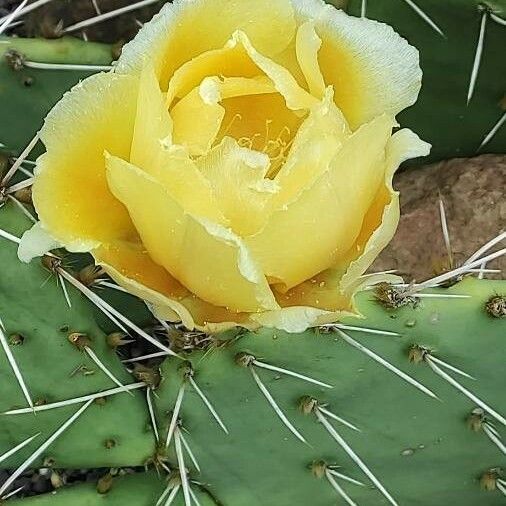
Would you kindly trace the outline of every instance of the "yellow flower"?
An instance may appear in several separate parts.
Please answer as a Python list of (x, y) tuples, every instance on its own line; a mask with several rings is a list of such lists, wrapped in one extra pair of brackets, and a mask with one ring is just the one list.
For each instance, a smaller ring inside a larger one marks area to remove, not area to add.
[(126, 46), (113, 72), (96, 75), (75, 86), (47, 116), (41, 135), (47, 151), (39, 160), (32, 196), (41, 222), (25, 236), (19, 255), (27, 260), (42, 231), (51, 236), (45, 247), (59, 243), (74, 252), (90, 252), (117, 283), (149, 303), (159, 317), (212, 331), (238, 324), (252, 329), (261, 325), (297, 332), (354, 312), (353, 295), (364, 282), (363, 273), (392, 236), (399, 220), (398, 194), (391, 188), (392, 175), (403, 160), (427, 154), (430, 147), (409, 130), (393, 132), (396, 114), (416, 101), (422, 79), (416, 50), (387, 26), (370, 20), (354, 18), (318, 0), (175, 0), (143, 27), (137, 37)]

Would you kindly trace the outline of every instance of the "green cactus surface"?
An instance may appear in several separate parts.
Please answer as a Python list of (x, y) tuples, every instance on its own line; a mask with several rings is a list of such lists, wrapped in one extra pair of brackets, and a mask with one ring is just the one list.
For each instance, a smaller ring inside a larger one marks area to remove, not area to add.
[[(479, 0), (416, 0), (415, 4), (440, 28), (444, 36), (438, 33), (404, 0), (365, 1), (367, 17), (388, 23), (420, 51), (421, 64), (424, 74), (422, 90), (418, 102), (399, 116), (399, 122), (404, 126), (412, 128), (424, 139), (433, 144), (431, 159), (438, 160), (449, 158), (473, 156), (479, 152), (502, 153), (506, 152), (506, 128), (500, 129), (490, 142), (479, 151), (480, 144), (506, 111), (506, 59), (503, 54), (506, 43), (506, 27), (493, 19), (491, 14), (504, 21), (506, 17), (506, 0), (483, 1)], [(488, 11), (482, 57), (473, 97), (467, 105), (467, 96), (480, 28), (481, 18), (484, 10)], [(363, 0), (348, 0), (348, 12), (360, 16)]]
[[(123, 368), (113, 350), (107, 346), (104, 334), (95, 322), (92, 309), (76, 290), (68, 287), (72, 308), (67, 307), (62, 290), (53, 274), (36, 261), (29, 265), (19, 263), (15, 246), (0, 237), (0, 260), (2, 267), (0, 278), (0, 314), (11, 351), (22, 375), (34, 404), (49, 404), (116, 388), (115, 383), (103, 373), (84, 351), (80, 350), (67, 339), (72, 332), (80, 332), (89, 336), (90, 347), (116, 378), (125, 385), (137, 382)], [(45, 458), (50, 457), (56, 466), (73, 468), (133, 465), (142, 465), (152, 452), (153, 442), (144, 405), (143, 394), (133, 390), (132, 394), (123, 393), (109, 397), (102, 403), (95, 402), (33, 465), (41, 465)], [(39, 445), (80, 408), (81, 403), (40, 412), (16, 415), (0, 415), (0, 454), (27, 438), (40, 433), (32, 443), (1, 464), (13, 469), (33, 452)], [(0, 412), (26, 407), (27, 402), (3, 351), (0, 355), (0, 378), (2, 389)], [(0, 228), (18, 236), (27, 228), (29, 222), (12, 203), (8, 202), (0, 211)]]
[(0, 115), (2, 119), (0, 127), (0, 141), (10, 153), (19, 153), (40, 128), (44, 117), (67, 90), (96, 71), (77, 70), (39, 69), (30, 68), (23, 65), (23, 60), (41, 63), (109, 66), (112, 60), (111, 46), (95, 43), (86, 43), (80, 40), (68, 37), (57, 40), (6, 38), (0, 38)]
[[(192, 468), (191, 475), (210, 483), (215, 494), (224, 504), (249, 506), (253, 504), (312, 504), (316, 506), (335, 504), (336, 494), (325, 478), (316, 479), (309, 466), (316, 461), (339, 465), (342, 473), (363, 482), (365, 486), (341, 483), (356, 504), (387, 504), (386, 500), (311, 413), (304, 415), (299, 409), (302, 396), (313, 396), (329, 410), (361, 429), (359, 433), (327, 417), (334, 427), (370, 468), (399, 504), (429, 506), (456, 504), (466, 506), (503, 504), (504, 498), (498, 490), (486, 492), (480, 489), (480, 476), (488, 469), (504, 465), (504, 456), (482, 431), (472, 432), (466, 421), (476, 405), (431, 370), (427, 363), (409, 363), (409, 351), (415, 345), (431, 348), (435, 356), (472, 375), (476, 380), (455, 376), (460, 383), (496, 408), (504, 407), (504, 396), (496, 381), (504, 365), (504, 321), (492, 319), (484, 310), (485, 303), (494, 293), (504, 291), (504, 283), (484, 282), (469, 279), (442, 293), (471, 296), (464, 299), (424, 299), (417, 308), (407, 307), (389, 313), (367, 294), (362, 295), (360, 307), (366, 318), (360, 325), (399, 333), (399, 337), (374, 335), (350, 331), (345, 333), (420, 382), (438, 396), (436, 400), (421, 392), (349, 344), (337, 333), (308, 332), (295, 336), (269, 330), (249, 334), (209, 352), (188, 355), (194, 370), (194, 380), (207, 394), (231, 434), (226, 435), (214, 421), (191, 385), (187, 384), (180, 414), (181, 424), (189, 433), (188, 439), (202, 470), (202, 477)], [(300, 442), (280, 420), (261, 392), (249, 369), (236, 363), (240, 352), (251, 354), (260, 361), (306, 375), (333, 385), (334, 389), (327, 389), (284, 374), (252, 366), (283, 411), (307, 442)], [(186, 368), (177, 359), (164, 362), (163, 375), (172, 380), (162, 383), (159, 392), (158, 417), (165, 433)]]

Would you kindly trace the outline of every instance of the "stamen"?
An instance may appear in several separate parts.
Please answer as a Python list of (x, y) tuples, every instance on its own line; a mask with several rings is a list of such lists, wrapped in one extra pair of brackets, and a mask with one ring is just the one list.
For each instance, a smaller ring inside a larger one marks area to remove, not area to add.
[(324, 387), (330, 389), (334, 388), (332, 385), (328, 384), (296, 372), (279, 367), (268, 364), (255, 359), (251, 362), (256, 366), (265, 369), (280, 373), (300, 379), (304, 381)]
[(228, 436), (229, 432), (227, 428), (216, 411), (211, 403), (207, 397), (199, 387), (192, 376), (190, 374), (188, 377), (190, 383), (193, 388), (197, 393), (214, 418), (216, 421)]
[(318, 406), (314, 411), (318, 419), (333, 438), (366, 475), (385, 497), (393, 506), (398, 506), (397, 502), (392, 497), (382, 484), (360, 458), (339, 434), (321, 412), (320, 408)]
[(146, 386), (146, 384), (142, 382), (130, 384), (121, 388), (117, 388), (101, 391), (83, 396), (62, 401), (58, 401), (53, 403), (45, 404), (31, 408), (25, 408), (15, 409), (0, 413), (2, 415), (16, 415), (50, 410), (75, 404), (78, 404), (90, 400), (94, 400), (99, 398), (103, 398), (128, 391), (142, 388)]
[(374, 360), (376, 361), (407, 382), (424, 393), (435, 399), (439, 399), (432, 391), (384, 359), (375, 353), (356, 341), (339, 329), (335, 329), (346, 342), (364, 353)]
[(506, 426), (506, 419), (501, 415), (477, 397), (471, 392), (461, 385), (453, 378), (440, 368), (436, 364), (432, 359), (432, 355), (428, 354), (426, 356), (426, 361), (433, 371), (444, 379), (475, 403), (487, 412), (502, 424)]
[(21, 389), (25, 398), (29, 405), (31, 409), (34, 405), (25, 382), (14, 356), (10, 348), (9, 344), (5, 335), (5, 328), (1, 319), (0, 320), (0, 343), (4, 350), (6, 356)]
[(468, 105), (473, 96), (480, 66), (481, 62), (484, 44), (484, 40), (486, 28), (486, 24), (488, 16), (488, 9), (483, 9), (481, 20), (480, 27), (479, 35), (476, 48), (475, 56), (472, 69), (467, 98)]
[(0, 455), (0, 463), (1, 463), (6, 460), (11, 456), (13, 455), (26, 446), (32, 441), (40, 435), (41, 434), (40, 432), (26, 439), (11, 449)]
[(45, 452), (50, 445), (71, 425), (75, 422), (75, 421), (90, 405), (94, 401), (90, 400), (85, 404), (48, 438), (43, 444), (22, 463), (4, 483), (0, 489), (0, 496), (2, 496), (25, 470), (29, 468), (32, 463), (41, 455)]
[(254, 368), (248, 365), (248, 369), (249, 369), (253, 377), (259, 388), (277, 415), (281, 420), (286, 427), (303, 443), (307, 444), (305, 439), (291, 423), (287, 418), (274, 399), (257, 374)]

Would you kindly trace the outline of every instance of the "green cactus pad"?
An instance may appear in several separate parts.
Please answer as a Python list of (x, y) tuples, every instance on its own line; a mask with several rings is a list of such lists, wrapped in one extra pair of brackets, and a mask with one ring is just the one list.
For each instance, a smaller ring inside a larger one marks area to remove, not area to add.
[(28, 60), (42, 63), (96, 65), (108, 65), (112, 62), (111, 47), (103, 44), (87, 43), (70, 37), (56, 40), (0, 38), (0, 115), (2, 119), (0, 127), (0, 141), (10, 152), (19, 153), (40, 128), (44, 117), (66, 91), (83, 79), (91, 75), (95, 71), (69, 70), (42, 70), (25, 67), (15, 71), (5, 58), (9, 51), (15, 51)]
[[(438, 25), (445, 35), (441, 36), (403, 0), (368, 0), (366, 12), (367, 17), (388, 23), (420, 51), (422, 68), (424, 72), (423, 86), (418, 102), (412, 107), (399, 115), (399, 121), (403, 126), (412, 128), (425, 140), (433, 144), (430, 160), (439, 160), (449, 158), (474, 156), (484, 138), (505, 112), (505, 105), (500, 103), (506, 95), (506, 59), (503, 54), (506, 43), (506, 27), (489, 18), (487, 23), (482, 60), (473, 98), (467, 106), (467, 94), (480, 27), (482, 9), (484, 5), (502, 19), (506, 19), (506, 0), (485, 1), (477, 0), (415, 0), (416, 4)], [(506, 153), (506, 128), (502, 128), (481, 152), (494, 153)], [(359, 16), (363, 0), (348, 0), (348, 12)]]
[[(315, 414), (303, 415), (298, 408), (299, 398), (309, 395), (328, 405), (328, 409), (361, 429), (357, 432), (330, 419), (332, 424), (400, 504), (415, 506), (503, 504), (504, 499), (499, 491), (486, 492), (480, 489), (479, 477), (488, 469), (500, 466), (505, 457), (484, 433), (470, 431), (465, 420), (476, 405), (433, 372), (426, 363), (412, 364), (407, 357), (412, 345), (423, 345), (435, 350), (433, 355), (475, 376), (475, 381), (455, 375), (459, 382), (499, 411), (504, 408), (504, 396), (496, 380), (504, 365), (504, 321), (490, 317), (483, 308), (489, 296), (505, 290), (505, 283), (469, 280), (437, 293), (471, 295), (468, 299), (424, 299), (416, 308), (408, 307), (393, 311), (384, 310), (367, 292), (361, 296), (360, 308), (367, 317), (360, 325), (400, 333), (400, 337), (376, 335), (347, 331), (348, 335), (422, 383), (436, 393), (440, 400), (430, 398), (344, 341), (339, 335), (309, 331), (298, 336), (267, 330), (247, 334), (213, 351), (188, 355), (195, 372), (194, 380), (208, 397), (229, 431), (229, 436), (222, 431), (191, 385), (187, 384), (180, 414), (182, 426), (188, 431), (187, 439), (202, 469), (200, 476), (188, 461), (192, 476), (205, 482), (222, 503), (236, 506), (309, 504), (323, 506), (336, 503), (337, 495), (325, 478), (315, 478), (307, 466), (318, 460), (341, 466), (339, 471), (364, 483), (365, 487), (340, 482), (356, 504), (387, 504), (386, 500), (316, 419)], [(255, 367), (257, 373), (290, 421), (305, 438), (308, 444), (301, 443), (280, 420), (259, 389), (250, 371), (235, 363), (239, 352), (251, 353), (260, 361), (291, 370), (334, 385), (334, 389), (326, 389), (289, 376)], [(181, 361), (171, 360), (163, 364), (165, 380), (159, 389), (158, 419), (165, 435), (182, 380)]]
[(25, 506), (94, 506), (98, 505), (117, 506), (153, 506), (163, 490), (163, 482), (154, 472), (114, 478), (111, 489), (105, 494), (99, 494), (95, 483), (72, 486), (57, 491), (57, 492), (11, 502), (14, 505)]
[[(68, 307), (54, 276), (35, 261), (28, 265), (19, 262), (15, 245), (0, 237), (0, 316), (6, 328), (7, 337), (18, 334), (24, 337), (22, 344), (10, 347), (34, 402), (51, 403), (111, 389), (117, 386), (95, 364), (89, 357), (68, 341), (69, 332), (82, 332), (91, 337), (90, 347), (113, 374), (125, 385), (136, 382), (125, 370), (112, 350), (107, 347), (103, 333), (95, 322), (90, 304), (76, 291), (68, 287), (73, 308)], [(45, 453), (43, 457), (51, 457), (57, 467), (98, 467), (142, 464), (153, 452), (153, 441), (145, 408), (143, 393), (134, 391), (131, 395), (124, 393), (108, 397), (104, 405), (92, 404), (77, 421)], [(18, 415), (0, 415), (0, 454), (29, 437), (40, 432), (40, 436), (21, 451), (2, 463), (2, 467), (15, 468), (80, 408), (82, 403), (41, 412)], [(1, 388), (0, 411), (26, 407), (27, 403), (2, 349), (0, 355), (0, 374)], [(27, 228), (28, 222), (17, 208), (9, 202), (0, 210), (0, 228), (18, 236)], [(108, 440), (115, 441), (114, 448), (105, 448)], [(33, 465), (40, 465), (40, 459)]]

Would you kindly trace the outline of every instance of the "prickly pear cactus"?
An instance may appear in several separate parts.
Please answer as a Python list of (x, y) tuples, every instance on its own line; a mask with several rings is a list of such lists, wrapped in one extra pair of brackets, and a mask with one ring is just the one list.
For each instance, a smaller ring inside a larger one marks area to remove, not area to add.
[[(464, 277), (465, 268), (433, 281), (441, 286), (424, 290), (386, 285), (360, 293), (357, 303), (364, 319), (351, 319), (296, 335), (264, 329), (206, 336), (177, 327), (163, 327), (155, 340), (152, 321), (142, 302), (120, 292), (105, 292), (100, 271), (82, 268), (89, 260), (57, 250), (39, 262), (20, 264), (16, 252), (18, 237), (31, 226), (30, 192), (19, 177), (17, 193), (0, 187), (0, 466), (12, 476), (0, 485), (0, 503), (33, 506), (109, 506), (194, 505), (211, 506), (374, 505), (439, 506), (446, 504), (493, 506), (503, 504), (506, 493), (503, 384), (506, 282)], [(387, 21), (421, 49), (425, 80), (421, 100), (402, 119), (434, 143), (434, 159), (473, 153), (503, 113), (497, 104), (505, 93), (502, 51), (506, 30), (495, 18), (504, 20), (504, 2), (418, 0), (415, 5), (432, 18), (430, 22), (406, 0), (348, 1), (349, 12)], [(65, 38), (53, 41), (12, 39), (0, 44), (1, 141), (7, 154), (18, 156), (41, 125), (45, 114), (67, 89), (84, 77), (112, 63), (111, 46)], [(27, 471), (38, 468), (63, 469), (102, 468), (99, 482), (60, 486), (53, 493), (23, 498), (15, 479)], [(470, 105), (466, 103), (478, 35), (485, 14), (487, 23), (483, 55)], [(146, 359), (121, 364), (123, 345), (132, 340), (148, 340)], [(482, 150), (504, 152), (505, 131), (499, 129)]]
[(495, 129), (506, 115), (506, 62), (503, 49), (506, 43), (506, 2), (502, 0), (381, 0), (348, 0), (348, 12), (388, 23), (411, 43), (419, 49), (424, 76), (422, 89), (418, 102), (399, 116), (401, 122), (413, 128), (434, 145), (430, 156), (436, 160), (448, 158), (472, 156), (478, 153), (504, 153), (506, 146), (506, 128)]

